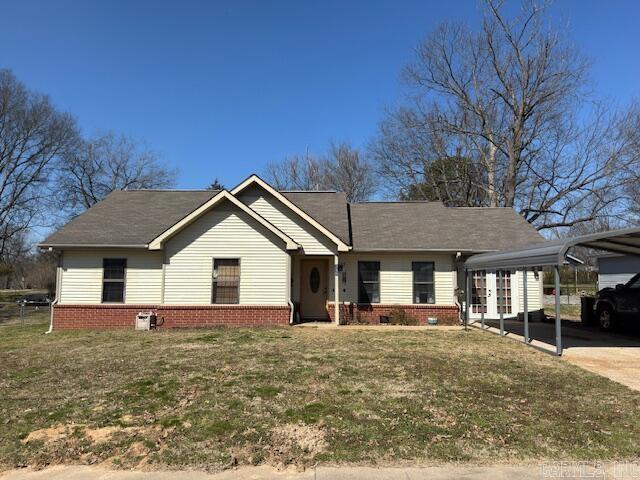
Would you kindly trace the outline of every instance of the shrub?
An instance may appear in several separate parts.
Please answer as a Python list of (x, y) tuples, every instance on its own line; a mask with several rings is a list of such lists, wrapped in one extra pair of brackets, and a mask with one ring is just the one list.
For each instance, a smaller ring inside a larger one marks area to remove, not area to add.
[(407, 314), (405, 310), (401, 308), (394, 308), (389, 314), (390, 324), (395, 325), (419, 325), (418, 320), (412, 316)]
[(368, 320), (363, 318), (360, 312), (356, 312), (355, 316), (351, 315), (346, 319), (346, 324), (349, 325), (366, 325), (371, 323)]

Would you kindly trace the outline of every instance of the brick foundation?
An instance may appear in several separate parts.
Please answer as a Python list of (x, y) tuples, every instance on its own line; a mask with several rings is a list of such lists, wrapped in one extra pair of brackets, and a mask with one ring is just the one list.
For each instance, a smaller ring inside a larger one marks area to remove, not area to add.
[[(290, 311), (288, 306), (207, 305), (197, 306), (119, 305), (62, 305), (53, 306), (54, 330), (88, 328), (106, 329), (111, 328), (134, 328), (136, 314), (141, 311), (154, 311), (158, 318), (158, 328), (166, 328), (222, 326), (250, 327), (255, 326), (288, 326)], [(363, 322), (371, 324), (380, 324), (380, 316), (386, 316), (395, 308), (402, 308), (409, 315), (418, 319), (420, 325), (426, 325), (429, 317), (438, 318), (438, 325), (459, 325), (459, 311), (457, 306), (420, 305), (401, 305), (381, 304), (369, 305), (345, 304), (340, 306), (342, 323), (353, 323), (358, 319)], [(329, 318), (334, 321), (334, 312), (333, 303), (329, 302), (327, 306)]]
[(134, 328), (136, 315), (141, 311), (154, 311), (158, 318), (158, 328), (198, 327), (219, 326), (273, 326), (288, 325), (290, 310), (289, 306), (256, 306), (234, 305), (172, 306), (144, 305), (57, 305), (53, 307), (54, 318), (53, 322), (54, 330), (65, 329), (92, 328), (102, 329), (111, 328)]
[[(396, 308), (402, 308), (408, 315), (417, 319), (420, 325), (428, 325), (428, 317), (434, 317), (438, 319), (438, 325), (458, 325), (460, 322), (460, 315), (458, 306), (430, 305), (404, 305), (382, 304), (358, 304), (353, 303), (341, 305), (341, 323), (355, 323), (359, 320), (364, 323), (375, 324), (380, 324), (380, 316), (388, 316), (391, 311)], [(327, 308), (332, 321), (334, 320), (334, 303), (329, 302)]]

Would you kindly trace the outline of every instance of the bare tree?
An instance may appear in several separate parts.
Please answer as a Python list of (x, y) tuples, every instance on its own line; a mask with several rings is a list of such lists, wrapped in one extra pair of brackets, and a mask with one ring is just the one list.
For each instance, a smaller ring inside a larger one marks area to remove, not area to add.
[(347, 143), (332, 143), (330, 145), (328, 154), (322, 163), (322, 168), (325, 186), (345, 193), (348, 201), (353, 202), (363, 201), (368, 199), (375, 193), (377, 186), (374, 170), (368, 162), (358, 150), (353, 148)]
[(322, 160), (310, 155), (307, 149), (304, 155), (294, 155), (277, 162), (272, 162), (267, 165), (265, 172), (267, 180), (278, 190), (292, 189), (299, 190), (320, 190), (325, 188), (324, 176)]
[(66, 154), (60, 168), (58, 186), (59, 199), (64, 210), (74, 214), (90, 207), (103, 199), (114, 190), (149, 188), (170, 188), (175, 182), (176, 171), (169, 168), (160, 162), (157, 155), (139, 143), (125, 136), (108, 133), (88, 140), (79, 141), (74, 149)]
[(55, 289), (55, 279), (56, 267), (59, 254), (56, 252), (42, 251), (23, 251), (19, 255), (14, 257), (11, 265), (4, 265), (0, 268), (1, 276), (5, 276), (4, 281), (6, 288), (33, 289), (31, 288), (45, 289), (50, 293), (54, 293)]
[(370, 146), (372, 155), (377, 161), (377, 168), (383, 179), (387, 193), (395, 194), (403, 200), (423, 200), (440, 201), (449, 206), (481, 206), (488, 203), (489, 197), (485, 173), (478, 159), (481, 154), (465, 136), (445, 131), (440, 126), (433, 114), (423, 116), (405, 108), (401, 108), (388, 114), (386, 119), (381, 123), (378, 136)]
[[(629, 222), (635, 225), (640, 225), (640, 167), (633, 169), (627, 169), (625, 173), (627, 177), (627, 181), (624, 186), (628, 202), (628, 210), (632, 216)], [(632, 155), (640, 156), (640, 103), (635, 102), (630, 110), (629, 117), (625, 119), (623, 135), (627, 140), (628, 147)]]
[(630, 212), (633, 214), (632, 223), (636, 225), (640, 225), (640, 178), (636, 178), (635, 183), (630, 183), (627, 187), (627, 194), (629, 195), (630, 203)]
[(566, 39), (547, 25), (544, 7), (532, 1), (524, 1), (519, 14), (508, 18), (499, 0), (485, 0), (484, 20), (477, 31), (464, 26), (445, 23), (435, 30), (417, 50), (415, 62), (406, 68), (405, 77), (412, 90), (408, 106), (391, 112), (381, 126), (381, 133), (372, 145), (372, 152), (379, 163), (381, 172), (402, 188), (414, 181), (425, 183), (429, 164), (446, 156), (441, 150), (462, 149), (467, 158), (473, 159), (482, 175), (477, 178), (477, 187), (483, 190), (487, 205), (514, 207), (539, 229), (568, 227), (616, 210), (620, 196), (619, 188), (611, 188), (613, 182), (622, 179), (610, 175), (637, 167), (638, 158), (631, 155), (621, 131), (626, 113), (616, 114), (588, 103), (587, 86), (588, 63)]
[(0, 260), (5, 261), (5, 256), (17, 239), (23, 237), (25, 233), (43, 211), (47, 193), (45, 188), (54, 165), (59, 157), (64, 155), (77, 138), (76, 126), (72, 117), (57, 110), (46, 96), (29, 91), (9, 70), (0, 70)]
[(317, 190), (334, 190), (344, 192), (350, 202), (366, 200), (376, 191), (376, 181), (373, 169), (360, 152), (346, 143), (331, 143), (326, 156), (318, 157), (313, 156), (306, 152), (304, 156), (294, 155), (281, 161), (268, 164), (265, 172), (268, 179), (276, 189)]

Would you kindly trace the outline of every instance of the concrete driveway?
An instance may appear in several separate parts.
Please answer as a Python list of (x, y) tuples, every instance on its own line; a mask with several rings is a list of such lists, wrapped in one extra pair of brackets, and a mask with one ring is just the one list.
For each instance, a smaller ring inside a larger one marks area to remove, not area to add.
[[(563, 319), (562, 326), (563, 359), (571, 363), (614, 380), (631, 388), (640, 391), (640, 334), (636, 331), (628, 331), (623, 334), (617, 333), (613, 334), (600, 331), (597, 327), (584, 325), (580, 322)], [(555, 326), (552, 322), (531, 322), (529, 328), (533, 346), (555, 352)], [(514, 320), (505, 320), (505, 331), (508, 337), (523, 341), (523, 322)], [(487, 321), (486, 325), (494, 332), (499, 332), (499, 321)]]

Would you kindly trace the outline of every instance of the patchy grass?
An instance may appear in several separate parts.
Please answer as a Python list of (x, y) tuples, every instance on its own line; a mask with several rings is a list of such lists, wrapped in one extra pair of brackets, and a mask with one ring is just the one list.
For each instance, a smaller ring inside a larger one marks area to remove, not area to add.
[(266, 329), (220, 329), (204, 331), (118, 332), (77, 331), (42, 335), (43, 327), (4, 327), (0, 333), (0, 466), (4, 468), (57, 463), (103, 463), (124, 467), (221, 469), (239, 464), (309, 465), (318, 462), (355, 462), (375, 464), (457, 461), (490, 462), (542, 459), (637, 459), (640, 451), (640, 394), (546, 354), (480, 331), (440, 331), (323, 330), (308, 328)]
[[(562, 318), (572, 319), (573, 320), (580, 319), (581, 315), (581, 305), (573, 305), (561, 304), (560, 309)], [(544, 304), (544, 311), (545, 315), (555, 318), (555, 304)]]

